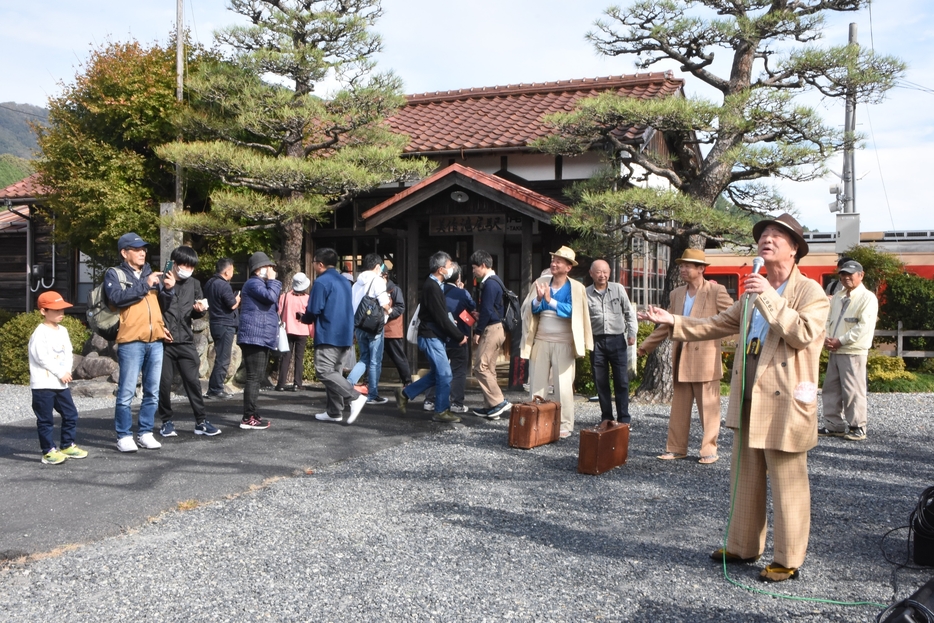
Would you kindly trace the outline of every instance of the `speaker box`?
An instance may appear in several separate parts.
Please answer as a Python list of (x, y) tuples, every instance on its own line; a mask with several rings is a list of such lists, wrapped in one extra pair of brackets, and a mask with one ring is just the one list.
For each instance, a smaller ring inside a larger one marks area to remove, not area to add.
[[(931, 620), (928, 615), (921, 608), (925, 608), (930, 612), (934, 612), (934, 580), (933, 578), (907, 599), (891, 609), (888, 617), (884, 619), (882, 623), (926, 623)], [(920, 605), (920, 607), (914, 605), (906, 602), (914, 602)]]
[(913, 530), (913, 559), (916, 565), (923, 566), (934, 566), (934, 536), (931, 535), (929, 527), (934, 525), (934, 508), (930, 503), (915, 516), (912, 526)]

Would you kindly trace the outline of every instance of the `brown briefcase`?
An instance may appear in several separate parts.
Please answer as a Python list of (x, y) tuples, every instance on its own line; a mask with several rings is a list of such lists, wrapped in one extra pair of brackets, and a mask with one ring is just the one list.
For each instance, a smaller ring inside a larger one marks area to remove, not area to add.
[(596, 427), (588, 429), (581, 429), (578, 466), (578, 472), (593, 475), (598, 475), (626, 463), (629, 439), (629, 424), (620, 424), (611, 420), (605, 420)]
[(532, 402), (513, 404), (510, 417), (508, 443), (510, 447), (527, 449), (554, 442), (559, 439), (560, 421), (560, 403), (553, 401), (546, 401), (536, 395)]

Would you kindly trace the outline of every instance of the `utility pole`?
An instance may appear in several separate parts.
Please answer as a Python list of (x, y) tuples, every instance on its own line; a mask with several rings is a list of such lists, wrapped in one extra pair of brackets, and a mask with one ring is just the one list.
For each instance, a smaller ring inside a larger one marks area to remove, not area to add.
[[(837, 230), (835, 250), (838, 254), (860, 243), (860, 228), (859, 215), (856, 211), (855, 197), (856, 193), (854, 172), (855, 166), (855, 159), (854, 140), (856, 124), (856, 91), (851, 85), (847, 90), (845, 101), (845, 120), (844, 127), (845, 137), (842, 182), (843, 180), (842, 197), (837, 187), (831, 187), (831, 193), (837, 194), (836, 208), (831, 203), (831, 210), (836, 211), (842, 208), (842, 213), (838, 213), (836, 219)], [(848, 45), (853, 51), (858, 51), (857, 33), (857, 24), (850, 22)]]
[[(176, 69), (177, 73), (176, 90), (177, 101), (181, 103), (183, 99), (184, 51), (184, 35), (183, 0), (177, 0), (176, 41)], [(174, 248), (180, 246), (182, 242), (181, 232), (169, 229), (163, 226), (160, 230), (160, 269), (164, 266)], [(182, 167), (176, 163), (175, 195), (174, 202), (160, 203), (160, 216), (165, 217), (170, 217), (177, 211), (183, 209), (182, 185)]]

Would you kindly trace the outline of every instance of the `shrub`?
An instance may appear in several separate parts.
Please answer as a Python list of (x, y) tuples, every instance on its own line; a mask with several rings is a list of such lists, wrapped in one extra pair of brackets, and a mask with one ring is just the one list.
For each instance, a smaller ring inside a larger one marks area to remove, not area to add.
[[(28, 342), (36, 327), (42, 322), (43, 318), (39, 310), (28, 313), (18, 314), (0, 328), (0, 378), (5, 382), (24, 385), (29, 385)], [(89, 337), (89, 333), (83, 324), (75, 318), (67, 316), (63, 319), (62, 325), (68, 330), (73, 350), (79, 354), (84, 344)]]

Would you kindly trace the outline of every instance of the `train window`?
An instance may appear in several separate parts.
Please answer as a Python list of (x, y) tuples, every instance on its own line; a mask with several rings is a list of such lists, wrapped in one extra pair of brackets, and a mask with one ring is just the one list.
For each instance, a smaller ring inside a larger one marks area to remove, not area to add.
[(729, 295), (735, 300), (738, 295), (738, 275), (727, 275), (715, 274), (713, 275), (706, 275), (707, 279), (715, 281), (726, 288)]

